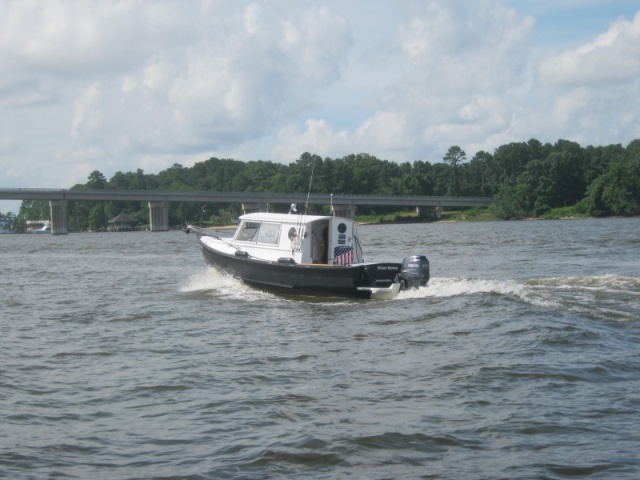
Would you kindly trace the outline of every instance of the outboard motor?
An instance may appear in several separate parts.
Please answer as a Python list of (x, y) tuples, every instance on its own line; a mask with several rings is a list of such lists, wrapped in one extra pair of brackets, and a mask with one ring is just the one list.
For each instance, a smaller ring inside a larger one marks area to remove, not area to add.
[(429, 262), (426, 256), (422, 255), (414, 255), (403, 258), (402, 267), (400, 274), (403, 288), (408, 289), (416, 289), (427, 285), (430, 277), (430, 271)]

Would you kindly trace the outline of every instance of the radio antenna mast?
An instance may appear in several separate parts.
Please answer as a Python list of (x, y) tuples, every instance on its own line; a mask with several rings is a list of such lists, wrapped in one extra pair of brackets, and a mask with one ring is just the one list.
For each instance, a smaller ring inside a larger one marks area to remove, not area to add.
[[(293, 243), (292, 254), (297, 250), (299, 250), (301, 246), (303, 240), (307, 234), (304, 230), (303, 226), (306, 218), (312, 183), (314, 170), (315, 166), (315, 160), (312, 164), (312, 166), (309, 183), (305, 205), (304, 212), (299, 215), (298, 222), (298, 229), (294, 244)], [(292, 204), (292, 210), (294, 211)]]
[(309, 201), (312, 184), (314, 171), (315, 165), (315, 159), (312, 164), (312, 166), (309, 183), (305, 205), (305, 216), (306, 214)]

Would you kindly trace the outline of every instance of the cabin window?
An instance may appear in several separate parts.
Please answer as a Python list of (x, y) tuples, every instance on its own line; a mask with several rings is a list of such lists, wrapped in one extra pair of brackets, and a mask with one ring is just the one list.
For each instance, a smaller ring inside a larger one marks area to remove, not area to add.
[(277, 244), (279, 239), (280, 224), (262, 223), (260, 227), (257, 242), (265, 244)]
[(260, 223), (256, 222), (245, 222), (241, 230), (238, 234), (237, 239), (239, 241), (244, 241), (248, 242), (252, 241), (258, 231), (259, 227), (260, 227)]

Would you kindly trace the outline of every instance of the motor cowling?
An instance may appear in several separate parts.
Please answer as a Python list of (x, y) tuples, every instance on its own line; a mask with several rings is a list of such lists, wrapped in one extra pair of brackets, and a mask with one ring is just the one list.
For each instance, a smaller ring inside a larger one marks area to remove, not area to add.
[(429, 262), (426, 256), (422, 255), (413, 255), (404, 258), (402, 264), (400, 275), (404, 288), (411, 289), (416, 289), (420, 287), (426, 286), (430, 278), (430, 269)]

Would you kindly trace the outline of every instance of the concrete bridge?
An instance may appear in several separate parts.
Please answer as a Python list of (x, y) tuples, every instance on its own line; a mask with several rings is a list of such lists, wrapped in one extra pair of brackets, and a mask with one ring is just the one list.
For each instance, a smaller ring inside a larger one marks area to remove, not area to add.
[(241, 203), (245, 213), (261, 210), (267, 204), (286, 204), (297, 203), (300, 207), (307, 202), (313, 204), (330, 205), (334, 215), (355, 219), (356, 205), (401, 206), (422, 209), (428, 209), (434, 212), (441, 207), (461, 207), (488, 206), (493, 200), (489, 197), (408, 196), (364, 195), (349, 195), (285, 193), (164, 191), (108, 190), (83, 190), (28, 188), (0, 188), (0, 200), (49, 200), (53, 235), (68, 234), (66, 203), (70, 200), (101, 201), (139, 201), (148, 203), (151, 231), (169, 231), (168, 211), (170, 202), (225, 203)]

